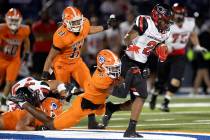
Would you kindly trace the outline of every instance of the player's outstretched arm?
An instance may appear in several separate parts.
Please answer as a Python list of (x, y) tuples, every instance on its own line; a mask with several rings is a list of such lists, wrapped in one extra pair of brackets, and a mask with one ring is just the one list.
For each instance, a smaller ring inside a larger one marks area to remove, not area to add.
[(26, 115), (19, 120), (16, 125), (16, 130), (19, 131), (33, 131), (36, 129), (34, 128), (36, 127), (29, 125), (33, 123), (35, 119), (30, 113), (26, 113)]
[(44, 80), (48, 80), (49, 75), (50, 77), (49, 70), (51, 66), (52, 62), (56, 55), (60, 53), (60, 50), (53, 46), (52, 46), (47, 58), (45, 62), (43, 71), (42, 75), (42, 79)]
[(115, 15), (112, 14), (104, 25), (98, 26), (90, 26), (90, 29), (89, 34), (94, 34), (100, 32), (101, 32), (108, 29), (110, 27), (116, 26), (118, 23), (116, 22), (118, 22), (115, 16)]
[(132, 44), (132, 40), (138, 36), (139, 35), (137, 31), (133, 29), (132, 29), (125, 35), (124, 40), (125, 44), (128, 46)]
[(194, 50), (196, 51), (205, 52), (208, 50), (205, 48), (201, 47), (199, 41), (198, 36), (196, 32), (192, 32), (190, 35), (190, 39), (193, 45), (194, 45)]
[(27, 102), (23, 104), (22, 107), (23, 108), (33, 115), (35, 118), (44, 123), (44, 125), (45, 125), (50, 129), (54, 129), (53, 124), (53, 118), (52, 118), (48, 116), (42, 111), (37, 109), (29, 103)]

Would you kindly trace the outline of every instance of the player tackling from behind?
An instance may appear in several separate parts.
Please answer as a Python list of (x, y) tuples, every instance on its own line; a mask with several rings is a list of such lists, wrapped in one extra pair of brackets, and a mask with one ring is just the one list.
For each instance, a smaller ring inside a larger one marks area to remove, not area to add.
[[(78, 83), (80, 87), (86, 90), (87, 83), (91, 78), (90, 72), (87, 66), (84, 62), (81, 57), (81, 49), (84, 43), (84, 39), (90, 34), (94, 34), (108, 29), (108, 26), (113, 26), (115, 18), (109, 18), (106, 24), (102, 26), (91, 26), (89, 20), (83, 16), (83, 15), (78, 8), (71, 6), (64, 8), (62, 16), (62, 24), (53, 35), (53, 45), (46, 60), (43, 71), (42, 75), (42, 79), (46, 80), (49, 79), (49, 71), (52, 66), (54, 71), (56, 80), (62, 81), (66, 84), (70, 83), (72, 78)], [(94, 115), (90, 115), (88, 124), (89, 128), (100, 128), (96, 122)]]
[(94, 73), (90, 81), (87, 83), (87, 87), (84, 93), (76, 97), (74, 101), (72, 102), (72, 106), (66, 110), (60, 115), (54, 118), (55, 119), (50, 118), (44, 113), (42, 111), (38, 110), (23, 98), (21, 98), (25, 95), (14, 96), (11, 100), (19, 104), (23, 108), (30, 112), (33, 116), (44, 123), (47, 128), (52, 129), (56, 129), (61, 130), (59, 129), (69, 128), (79, 123), (81, 119), (85, 118), (87, 115), (92, 114), (102, 115), (105, 111), (105, 103), (107, 98), (110, 94), (114, 88), (118, 95), (122, 94), (122, 95), (126, 94), (129, 90), (135, 83), (135, 78), (141, 75), (132, 73), (137, 69), (129, 69), (125, 77), (124, 83), (118, 82), (120, 81), (121, 67), (121, 62), (119, 58), (115, 54), (109, 50), (101, 50), (97, 56), (97, 68)]

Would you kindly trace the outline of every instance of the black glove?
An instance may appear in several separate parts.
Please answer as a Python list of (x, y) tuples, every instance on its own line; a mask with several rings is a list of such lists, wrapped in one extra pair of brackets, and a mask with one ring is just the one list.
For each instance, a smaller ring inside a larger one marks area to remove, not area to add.
[(17, 104), (25, 102), (29, 102), (31, 105), (35, 106), (39, 106), (40, 102), (39, 97), (39, 93), (31, 91), (26, 87), (21, 87), (23, 88), (19, 88), (16, 92), (16, 96), (11, 97), (10, 101), (11, 100), (15, 100), (13, 102), (17, 103)]
[(103, 25), (104, 30), (106, 30), (110, 27), (108, 26), (115, 28), (117, 28), (118, 24), (118, 22), (115, 15), (114, 14), (110, 15), (110, 16), (107, 21), (107, 23)]
[(149, 78), (150, 74), (150, 69), (148, 68), (144, 68), (141, 73), (142, 77), (142, 78), (146, 79)]
[(68, 93), (66, 97), (66, 101), (69, 102), (70, 102), (71, 99), (73, 95), (79, 95), (85, 92), (81, 90), (78, 88), (74, 88), (76, 87), (75, 84), (68, 84), (70, 85), (66, 85), (66, 90), (67, 88)]
[(47, 71), (43, 71), (41, 76), (41, 80), (49, 80), (50, 76), (50, 73)]

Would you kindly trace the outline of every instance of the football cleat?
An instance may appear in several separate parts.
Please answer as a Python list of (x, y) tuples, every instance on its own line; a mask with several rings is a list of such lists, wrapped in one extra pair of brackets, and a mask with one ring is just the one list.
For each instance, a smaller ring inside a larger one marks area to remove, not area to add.
[(164, 112), (170, 112), (170, 110), (168, 106), (169, 105), (167, 105), (163, 103), (162, 105), (161, 103), (161, 107), (160, 110)]
[(111, 102), (107, 102), (106, 105), (106, 111), (104, 117), (103, 115), (102, 121), (105, 128), (108, 124), (109, 122), (109, 121), (111, 118), (113, 112), (110, 110), (110, 107), (114, 104)]
[(105, 129), (105, 126), (102, 124), (95, 121), (93, 122), (88, 122), (88, 129)]
[(124, 137), (138, 138), (143, 138), (143, 136), (134, 131), (132, 131), (126, 130), (123, 136)]
[(151, 110), (154, 110), (156, 106), (157, 95), (152, 94), (151, 96), (151, 100), (149, 102), (149, 106)]

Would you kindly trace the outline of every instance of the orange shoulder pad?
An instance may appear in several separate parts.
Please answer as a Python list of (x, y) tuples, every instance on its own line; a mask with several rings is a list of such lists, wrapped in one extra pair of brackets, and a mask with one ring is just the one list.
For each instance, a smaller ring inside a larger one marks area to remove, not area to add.
[(61, 49), (65, 47), (64, 37), (65, 37), (68, 31), (62, 26), (61, 27), (60, 26), (54, 34), (53, 37), (53, 45), (56, 47)]
[(90, 23), (88, 19), (84, 17), (84, 21), (83, 30), (83, 35), (87, 36), (89, 34), (90, 28)]
[(27, 25), (23, 25), (21, 24), (20, 28), (22, 28), (22, 32), (26, 38), (27, 37), (28, 37), (30, 33), (30, 27)]
[(106, 89), (110, 88), (111, 84), (112, 86), (113, 80), (103, 73), (98, 71), (97, 69), (93, 75), (91, 80), (93, 84), (95, 87), (95, 88), (100, 89)]

